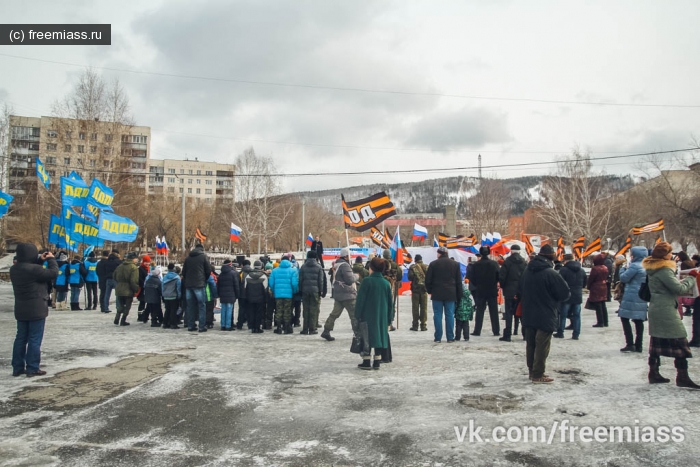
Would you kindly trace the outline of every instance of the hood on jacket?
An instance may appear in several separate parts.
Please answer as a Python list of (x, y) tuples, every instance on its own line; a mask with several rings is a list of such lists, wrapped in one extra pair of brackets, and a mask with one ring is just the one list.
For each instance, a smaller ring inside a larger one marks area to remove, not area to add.
[(192, 257), (197, 256), (204, 254), (204, 251), (202, 247), (195, 247), (188, 255)]
[(19, 243), (16, 248), (16, 257), (18, 263), (22, 262), (35, 263), (38, 257), (38, 251), (37, 247), (33, 244), (29, 243)]
[(279, 268), (290, 268), (292, 265), (290, 261), (286, 259), (283, 259), (280, 263)]
[(511, 262), (519, 264), (525, 262), (525, 260), (519, 253), (519, 249), (518, 251), (512, 252), (512, 253), (505, 261)]
[(173, 271), (170, 271), (166, 273), (162, 280), (164, 281), (162, 282), (168, 282), (175, 279), (179, 278), (179, 275)]
[(246, 265), (242, 267), (242, 271), (246, 273), (249, 273), (253, 271), (253, 269), (250, 265)]
[(604, 265), (605, 263), (605, 256), (602, 254), (596, 255), (593, 261), (594, 266)]
[(541, 256), (537, 255), (528, 263), (527, 270), (533, 272), (539, 272), (548, 268), (552, 268), (553, 267), (552, 263), (545, 258)]
[(567, 268), (573, 272), (577, 272), (582, 269), (581, 263), (579, 261), (573, 260), (569, 260), (563, 267)]
[(646, 247), (640, 246), (636, 246), (631, 249), (632, 262), (636, 262), (641, 261), (648, 255), (648, 251)]
[(224, 264), (221, 268), (221, 273), (233, 271), (233, 267), (229, 264)]

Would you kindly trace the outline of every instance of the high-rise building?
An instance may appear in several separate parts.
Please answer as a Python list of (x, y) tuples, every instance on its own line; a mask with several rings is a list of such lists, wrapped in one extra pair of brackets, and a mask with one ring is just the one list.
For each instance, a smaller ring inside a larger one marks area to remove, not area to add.
[(235, 165), (201, 161), (196, 159), (176, 160), (170, 159), (160, 160), (150, 159), (149, 164), (148, 194), (154, 196), (162, 195), (180, 197), (184, 192), (186, 199), (195, 199), (207, 204), (212, 204), (216, 201), (234, 201), (234, 181)]

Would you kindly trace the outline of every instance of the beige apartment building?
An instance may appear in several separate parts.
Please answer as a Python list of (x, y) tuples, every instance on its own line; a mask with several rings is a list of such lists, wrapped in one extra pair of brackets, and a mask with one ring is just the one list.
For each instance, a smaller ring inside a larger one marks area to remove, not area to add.
[(52, 188), (59, 185), (61, 176), (66, 176), (72, 171), (79, 173), (88, 184), (92, 178), (97, 178), (110, 186), (115, 182), (126, 181), (135, 188), (145, 190), (147, 186), (148, 163), (150, 155), (151, 127), (137, 126), (128, 126), (117, 123), (49, 117), (10, 116), (9, 155), (10, 153), (8, 188), (10, 194), (21, 197), (37, 186), (36, 167), (36, 157), (40, 158), (52, 179)]
[(186, 199), (197, 200), (206, 204), (212, 204), (216, 201), (234, 200), (234, 181), (235, 165), (200, 161), (196, 158), (185, 160), (174, 160), (170, 159), (160, 160), (150, 159), (149, 164), (148, 194), (154, 196), (163, 195), (180, 197), (184, 192)]

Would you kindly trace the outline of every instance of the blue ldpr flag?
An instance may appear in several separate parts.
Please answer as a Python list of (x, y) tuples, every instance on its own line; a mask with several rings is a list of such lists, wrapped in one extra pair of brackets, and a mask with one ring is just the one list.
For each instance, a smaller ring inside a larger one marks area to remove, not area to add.
[(13, 199), (13, 196), (0, 191), (0, 218), (6, 214), (7, 214), (8, 210), (9, 210), (9, 206)]
[(102, 209), (108, 208), (111, 206), (114, 196), (113, 190), (98, 180), (93, 178), (89, 191), (87, 203), (88, 203)]
[(98, 223), (99, 229), (98, 237), (101, 239), (116, 242), (131, 242), (136, 239), (138, 232), (138, 226), (130, 219), (107, 212), (101, 211)]
[(62, 206), (70, 206), (85, 207), (89, 190), (84, 181), (80, 180), (73, 180), (68, 177), (61, 177), (61, 190)]
[(36, 174), (47, 190), (50, 189), (50, 177), (48, 173), (45, 169), (45, 167), (41, 160), (37, 156), (36, 161)]

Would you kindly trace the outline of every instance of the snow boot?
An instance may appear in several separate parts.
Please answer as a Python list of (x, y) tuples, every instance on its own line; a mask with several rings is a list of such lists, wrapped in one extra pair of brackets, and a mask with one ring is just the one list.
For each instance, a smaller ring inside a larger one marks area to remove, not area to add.
[(670, 380), (661, 376), (659, 371), (660, 365), (660, 357), (649, 357), (648, 364), (649, 362), (649, 367), (648, 380), (650, 384), (666, 383), (670, 383)]
[(377, 356), (375, 356), (372, 367), (374, 370), (378, 370), (380, 369), (381, 359), (381, 355)]
[(336, 339), (331, 336), (330, 331), (324, 329), (320, 337), (324, 338), (325, 339), (330, 342), (330, 341), (334, 341)]
[(363, 357), (363, 362), (360, 364), (358, 364), (358, 368), (365, 370), (372, 370), (372, 365), (369, 356), (367, 358)]
[(286, 322), (284, 326), (284, 334), (293, 334), (293, 323), (289, 322)]
[(120, 312), (117, 312), (115, 317), (114, 322), (115, 325), (119, 325), (120, 318), (121, 314)]
[(131, 324), (127, 322), (126, 323), (126, 319), (128, 315), (128, 314), (124, 314), (121, 318), (120, 322), (120, 326), (127, 326)]
[(700, 386), (694, 383), (690, 378), (687, 370), (688, 366), (687, 359), (683, 358), (676, 358), (674, 363), (677, 370), (676, 385), (679, 387), (698, 390)]
[(273, 332), (276, 334), (282, 334), (282, 325), (280, 324), (278, 324)]

